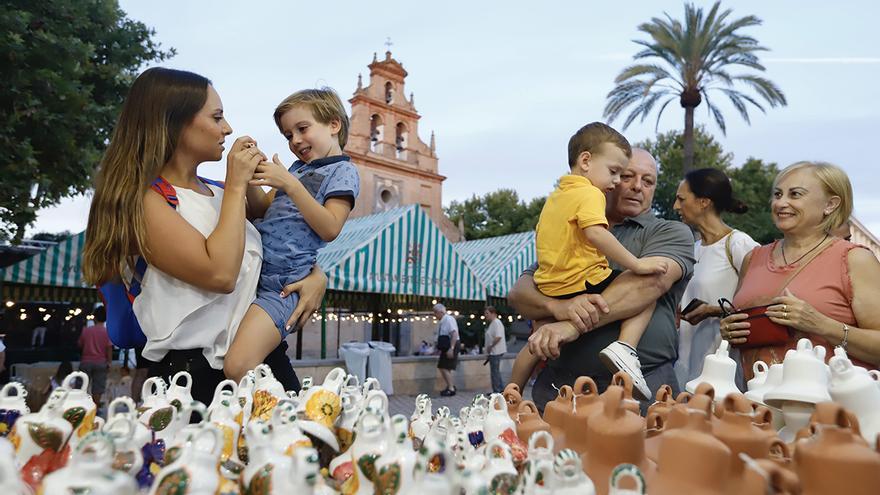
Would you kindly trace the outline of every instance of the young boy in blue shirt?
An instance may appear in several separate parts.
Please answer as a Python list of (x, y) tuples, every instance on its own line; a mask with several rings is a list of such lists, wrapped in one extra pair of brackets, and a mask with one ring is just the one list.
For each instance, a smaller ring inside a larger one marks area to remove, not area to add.
[(274, 189), (267, 194), (259, 187), (250, 187), (247, 195), (249, 216), (263, 218), (256, 226), (262, 237), (263, 263), (256, 298), (245, 315), (224, 360), (224, 372), (228, 377), (237, 381), (266, 357), (291, 330), (287, 323), (299, 300), (295, 292), (284, 298), (279, 295), (284, 287), (305, 277), (315, 265), (318, 250), (338, 236), (359, 194), (359, 175), (356, 167), (343, 152), (348, 136), (349, 120), (339, 96), (330, 88), (303, 90), (293, 94), (280, 103), (274, 113), (275, 122), (298, 160), (287, 170), (275, 153), (272, 162), (266, 161), (257, 166), (250, 184), (254, 186), (268, 186)]

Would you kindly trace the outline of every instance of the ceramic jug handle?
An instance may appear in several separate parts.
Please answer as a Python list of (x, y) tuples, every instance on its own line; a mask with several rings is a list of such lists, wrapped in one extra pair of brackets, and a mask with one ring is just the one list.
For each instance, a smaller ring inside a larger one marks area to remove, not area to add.
[(649, 431), (653, 430), (660, 431), (664, 429), (665, 424), (662, 416), (658, 412), (654, 411), (646, 415), (646, 429)]
[[(76, 389), (78, 390), (87, 391), (89, 388), (89, 376), (85, 373), (81, 371), (73, 371), (65, 377), (63, 381), (61, 386), (70, 390)], [(81, 387), (77, 388), (72, 385), (74, 379), (79, 378), (81, 379)]]
[(767, 373), (769, 369), (767, 365), (764, 361), (758, 360), (753, 365), (753, 375), (757, 377), (758, 376), (762, 376)]
[(27, 396), (27, 391), (21, 383), (17, 382), (9, 382), (0, 389), (0, 397), (4, 398), (9, 397), (13, 397), (17, 396), (23, 399)]
[(184, 371), (179, 371), (181, 372), (176, 373), (170, 382), (174, 385), (178, 385), (178, 381), (181, 377), (185, 378), (185, 385), (182, 386), (187, 390), (191, 390), (192, 384), (192, 377), (188, 372)]
[(534, 432), (529, 439), (528, 444), (528, 452), (532, 452), (537, 450), (539, 441), (543, 440), (545, 446), (544, 448), (552, 452), (554, 448), (554, 441), (552, 435), (546, 431), (540, 430)]
[(626, 398), (631, 399), (632, 397), (633, 384), (632, 377), (628, 374), (622, 371), (619, 371), (613, 375), (612, 379), (611, 384), (620, 386), (624, 389)]
[(788, 461), (791, 460), (790, 448), (780, 437), (770, 437), (768, 450), (771, 458), (775, 458)]
[(573, 392), (577, 395), (594, 395), (598, 394), (598, 389), (594, 381), (591, 377), (587, 376), (581, 376), (576, 379), (573, 388)]
[(663, 384), (657, 391), (655, 395), (655, 401), (658, 402), (665, 403), (669, 402), (673, 400), (673, 391), (671, 387), (667, 384)]
[(487, 458), (502, 458), (508, 460), (512, 460), (512, 457), (510, 447), (504, 441), (499, 438), (495, 438), (486, 445), (486, 454)]
[[(119, 414), (125, 414), (129, 416), (134, 417), (136, 413), (136, 406), (133, 400), (130, 397), (122, 396), (112, 400), (107, 409), (108, 418), (112, 418)], [(119, 410), (121, 406), (125, 406), (125, 412)]]
[(619, 464), (612, 472), (609, 481), (609, 495), (613, 495), (620, 492), (621, 488), (621, 481), (625, 478), (630, 478), (635, 482), (636, 486), (635, 493), (645, 495), (645, 479), (640, 469), (636, 466), (632, 464)]
[(77, 456), (89, 459), (97, 462), (101, 464), (107, 464), (109, 465), (115, 453), (115, 448), (109, 436), (97, 431), (95, 431), (88, 434), (79, 444), (76, 449)]
[(323, 385), (335, 393), (338, 393), (346, 378), (346, 372), (341, 368), (337, 367), (332, 369), (325, 378)]

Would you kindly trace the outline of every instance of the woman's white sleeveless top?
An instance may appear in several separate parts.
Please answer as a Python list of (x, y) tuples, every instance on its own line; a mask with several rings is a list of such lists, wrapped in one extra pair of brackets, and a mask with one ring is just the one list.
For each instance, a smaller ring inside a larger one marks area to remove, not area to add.
[[(143, 355), (147, 360), (159, 361), (171, 350), (202, 349), (205, 357), (214, 369), (223, 369), (223, 359), (241, 321), (254, 299), (262, 262), (262, 247), (260, 235), (251, 222), (246, 222), (245, 249), (234, 291), (228, 294), (207, 291), (174, 278), (152, 266), (148, 266), (142, 282), (142, 291), (134, 300), (133, 309), (147, 340)], [(178, 213), (207, 239), (218, 224), (224, 190), (209, 184), (213, 197), (206, 196), (185, 188), (177, 188), (176, 193), (179, 200)]]

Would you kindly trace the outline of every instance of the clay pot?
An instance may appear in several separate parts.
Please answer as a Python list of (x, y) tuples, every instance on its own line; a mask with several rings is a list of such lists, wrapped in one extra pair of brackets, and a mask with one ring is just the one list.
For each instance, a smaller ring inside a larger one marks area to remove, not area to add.
[(750, 459), (745, 463), (746, 467), (743, 474), (741, 483), (732, 487), (727, 491), (732, 495), (801, 495), (800, 483), (796, 475), (791, 471), (780, 466), (768, 459), (762, 459), (754, 460)]
[(613, 375), (610, 384), (622, 387), (624, 390), (624, 398), (627, 399), (624, 404), (627, 409), (637, 414), (641, 414), (639, 402), (633, 398), (633, 385), (632, 378), (627, 374), (621, 371), (619, 371)]
[(515, 421), (520, 402), (522, 402), (522, 396), (518, 385), (514, 383), (509, 383), (505, 388), (502, 394), (508, 406), (508, 413), (511, 419)]
[[(787, 445), (776, 435), (769, 435), (753, 423), (753, 417), (754, 411), (750, 402), (743, 394), (729, 394), (722, 404), (723, 414), (721, 420), (714, 425), (713, 434), (731, 450), (730, 465), (731, 482), (735, 484), (743, 483), (745, 465), (739, 454), (743, 453), (752, 459), (765, 459), (770, 457), (772, 453), (776, 453), (777, 458), (781, 458), (780, 467), (784, 466), (790, 457)], [(730, 492), (737, 493), (737, 489)]]
[(678, 395), (675, 403), (664, 416), (657, 413), (649, 413), (646, 418), (646, 437), (645, 448), (647, 457), (656, 463), (659, 456), (660, 445), (662, 441), (662, 433), (669, 430), (684, 427), (686, 423), (691, 408), (709, 415), (712, 409), (712, 397), (710, 392), (707, 396), (705, 388), (700, 395), (696, 396), (684, 391)]
[(565, 447), (582, 454), (586, 451), (587, 426), (589, 417), (597, 410), (603, 406), (595, 382), (589, 377), (584, 376), (577, 379), (574, 390), (575, 394), (572, 413), (568, 418), (565, 429)]
[(664, 384), (658, 390), (655, 396), (655, 402), (650, 405), (647, 410), (647, 415), (651, 415), (653, 413), (658, 414), (664, 421), (669, 411), (676, 402), (672, 396), (673, 392), (671, 386)]
[(603, 407), (590, 416), (587, 426), (588, 431), (586, 452), (582, 455), (582, 463), (584, 470), (593, 482), (599, 495), (607, 495), (609, 488), (608, 481), (612, 471), (616, 466), (626, 463), (639, 467), (649, 480), (655, 469), (653, 462), (649, 461), (645, 455), (644, 419), (628, 409), (625, 390), (621, 386), (611, 385), (601, 397)]
[(681, 493), (724, 494), (730, 476), (730, 464), (731, 450), (722, 442), (712, 435), (712, 428), (708, 415), (703, 411), (689, 410), (685, 426), (665, 432), (661, 442), (656, 476), (650, 485), (652, 494), (663, 495), (677, 495)]
[(517, 434), (522, 441), (528, 443), (533, 433), (540, 431), (550, 432), (550, 425), (542, 419), (535, 404), (531, 401), (522, 401), (519, 405), (518, 411)]
[(812, 438), (799, 441), (794, 455), (797, 472), (801, 482), (804, 495), (835, 493), (845, 493), (849, 495), (874, 494), (880, 484), (880, 454), (868, 447), (863, 439), (851, 429), (847, 427), (849, 420), (843, 408), (836, 403), (819, 403), (816, 410), (817, 423), (811, 426), (814, 433)]
[(543, 419), (548, 423), (551, 429), (551, 434), (555, 439), (564, 434), (566, 422), (573, 409), (573, 404), (574, 392), (571, 386), (564, 385), (559, 389), (557, 398), (555, 400), (548, 402), (545, 406)]

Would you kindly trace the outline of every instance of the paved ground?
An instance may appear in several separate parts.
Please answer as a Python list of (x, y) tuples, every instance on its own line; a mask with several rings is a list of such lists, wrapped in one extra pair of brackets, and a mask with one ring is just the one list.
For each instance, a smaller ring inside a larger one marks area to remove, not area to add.
[[(480, 393), (489, 393), (489, 391), (459, 391), (454, 397), (444, 397), (440, 396), (439, 391), (431, 395), (432, 403), (432, 407), (434, 411), (443, 406), (447, 406), (453, 414), (457, 415), (459, 410), (465, 406), (469, 406), (476, 395)], [(413, 413), (415, 405), (416, 396), (404, 395), (393, 395), (389, 397), (389, 407), (391, 415), (398, 414), (403, 414), (408, 417)], [(524, 395), (527, 400), (531, 400), (531, 387), (527, 387)]]

